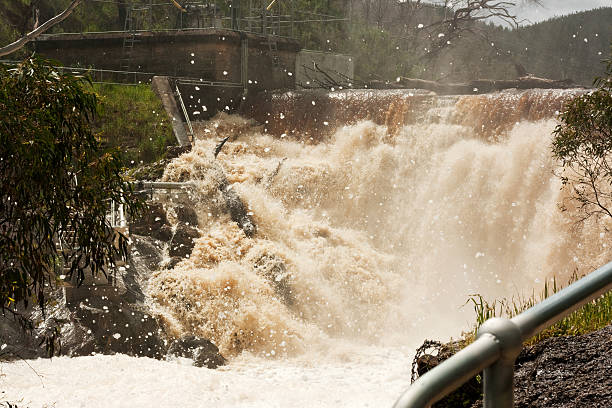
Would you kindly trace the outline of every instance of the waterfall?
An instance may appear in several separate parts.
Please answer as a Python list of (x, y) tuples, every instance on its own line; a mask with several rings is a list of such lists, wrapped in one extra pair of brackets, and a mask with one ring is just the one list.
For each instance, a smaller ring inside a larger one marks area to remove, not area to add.
[[(200, 127), (193, 150), (171, 162), (164, 173), (164, 181), (193, 181), (198, 185), (194, 197), (201, 232), (191, 256), (169, 270), (157, 271), (151, 281), (149, 295), (161, 312), (172, 334), (192, 333), (215, 341), (223, 354), (233, 358), (243, 353), (268, 358), (281, 358), (333, 348), (338, 344), (397, 345), (421, 340), (426, 336), (457, 336), (474, 322), (470, 306), (462, 307), (470, 294), (478, 293), (490, 299), (538, 293), (546, 279), (566, 280), (573, 272), (586, 273), (611, 259), (605, 229), (594, 221), (577, 224), (575, 210), (559, 211), (569, 194), (553, 173), (557, 166), (550, 154), (551, 135), (563, 103), (580, 90), (531, 90), (472, 96), (440, 97), (416, 91), (346, 91), (331, 93), (309, 92), (278, 94), (244, 112), (258, 121), (221, 114)], [(232, 187), (238, 192), (258, 228), (251, 239), (219, 209), (223, 202), (214, 186), (216, 166), (220, 166)], [(219, 139), (230, 137), (216, 160), (212, 154)]]

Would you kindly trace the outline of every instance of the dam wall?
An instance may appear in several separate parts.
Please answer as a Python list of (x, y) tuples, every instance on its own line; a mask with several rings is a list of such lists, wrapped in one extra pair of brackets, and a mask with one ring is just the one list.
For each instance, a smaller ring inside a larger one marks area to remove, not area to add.
[[(293, 74), (296, 64), (296, 57), (301, 47), (295, 39), (265, 36), (231, 30), (206, 28), (202, 29), (127, 32), (71, 33), (43, 35), (36, 42), (36, 49), (39, 54), (59, 61), (66, 66), (123, 71), (133, 71), (173, 77), (184, 77), (206, 81), (242, 83), (245, 78), (248, 91), (256, 92), (266, 89), (295, 89), (295, 78)], [(244, 46), (249, 51), (243, 56)]]

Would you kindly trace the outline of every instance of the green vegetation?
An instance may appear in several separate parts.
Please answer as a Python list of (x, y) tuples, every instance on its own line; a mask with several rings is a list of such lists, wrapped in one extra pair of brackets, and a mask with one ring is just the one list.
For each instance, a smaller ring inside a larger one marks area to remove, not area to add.
[[(599, 63), (612, 37), (612, 8), (608, 7), (582, 12), (512, 29), (507, 26), (500, 26), (501, 19), (495, 1), (485, 2), (487, 9), (479, 15), (473, 14), (453, 19), (453, 10), (423, 2), (392, 2), (380, 0), (318, 0), (312, 1), (294, 0), (290, 2), (276, 2), (277, 12), (307, 22), (295, 25), (294, 35), (306, 48), (354, 55), (356, 80), (363, 81), (374, 79), (393, 80), (400, 76), (456, 82), (485, 78), (500, 79), (514, 79), (522, 72), (521, 67), (529, 74), (554, 79), (573, 79), (577, 84), (590, 85), (591, 78), (602, 74)], [(103, 2), (83, 2), (68, 19), (51, 29), (52, 33), (123, 30), (127, 11), (126, 1), (111, 0)], [(70, 0), (18, 0), (0, 3), (0, 41), (6, 43), (33, 28), (34, 9), (39, 8), (39, 21), (45, 21), (61, 11), (69, 4)], [(154, 2), (153, 13), (141, 12), (135, 20), (138, 28), (168, 29), (176, 27), (181, 13), (168, 1)], [(347, 19), (347, 21), (322, 22), (318, 13)], [(219, 12), (227, 17), (229, 8), (225, 2), (218, 2)], [(183, 24), (187, 26), (195, 24), (197, 19), (185, 15)], [(246, 16), (248, 1), (241, 0), (241, 16)], [(134, 0), (135, 5), (149, 5), (149, 0)], [(481, 19), (485, 15), (498, 15), (496, 19)]]
[(567, 104), (560, 117), (561, 122), (555, 130), (552, 146), (553, 154), (562, 164), (562, 171), (559, 175), (564, 185), (568, 185), (573, 193), (571, 200), (576, 203), (583, 219), (593, 216), (612, 217), (612, 58), (607, 63), (606, 75), (595, 81), (596, 90), (592, 92), (576, 97)]
[[(598, 330), (612, 323), (612, 292), (608, 292), (597, 299), (588, 303), (568, 316), (538, 334), (528, 341), (528, 344), (536, 343), (547, 338), (552, 337), (583, 334)], [(476, 323), (473, 332), (467, 334), (467, 339), (474, 339), (479, 327), (487, 320), (494, 317), (512, 318), (562, 289), (554, 277), (550, 284), (546, 281), (542, 293), (537, 297), (534, 292), (528, 297), (517, 296), (510, 299), (504, 298), (490, 302), (486, 300), (479, 294), (473, 295), (469, 298), (468, 303), (472, 303), (476, 316)], [(578, 280), (578, 276), (574, 275), (569, 283)]]
[[(552, 149), (553, 156), (562, 162), (561, 180), (565, 185), (569, 185), (573, 194), (569, 199), (578, 203), (577, 209), (583, 215), (581, 220), (594, 216), (612, 217), (612, 58), (607, 60), (606, 75), (595, 80), (596, 90), (576, 97), (567, 104), (560, 116), (561, 123), (555, 128)], [(612, 323), (612, 292), (608, 292), (540, 333), (529, 341), (533, 343), (549, 337), (582, 334), (597, 330)], [(510, 318), (533, 306), (561, 289), (554, 278), (551, 284), (545, 283), (543, 291), (538, 298), (534, 293), (529, 297), (516, 297), (489, 302), (479, 294), (471, 296), (468, 302), (473, 304), (476, 315), (476, 325), (473, 332), (467, 337), (473, 337), (482, 323), (493, 317), (503, 317)], [(579, 278), (574, 274), (569, 283), (575, 282)]]
[(155, 161), (161, 158), (165, 152), (167, 147), (176, 143), (168, 117), (163, 108), (161, 102), (148, 85), (135, 85), (95, 84), (94, 88), (99, 100), (98, 116), (94, 124), (94, 130), (98, 133), (98, 137), (105, 146), (121, 148), (124, 161), (129, 167)]
[(2, 184), (0, 197), (0, 310), (15, 313), (15, 307), (20, 304), (26, 306), (33, 301), (44, 307), (45, 287), (53, 284), (60, 272), (82, 283), (86, 272), (94, 275), (104, 273), (118, 259), (128, 258), (127, 237), (116, 233), (106, 216), (113, 201), (125, 203), (126, 215), (135, 216), (142, 206), (141, 200), (134, 196), (122, 177), (122, 164), (116, 151), (111, 149), (104, 150), (91, 129), (90, 124), (96, 112), (97, 96), (88, 90), (89, 82), (84, 78), (61, 73), (46, 61), (32, 57), (11, 69), (0, 63), (0, 177)]

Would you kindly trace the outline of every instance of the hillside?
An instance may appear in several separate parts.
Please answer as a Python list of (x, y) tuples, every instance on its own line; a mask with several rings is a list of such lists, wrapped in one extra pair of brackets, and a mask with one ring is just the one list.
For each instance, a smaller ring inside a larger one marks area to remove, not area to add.
[(612, 7), (606, 7), (587, 11), (556, 18), (532, 25), (513, 31), (504, 30), (501, 34), (501, 43), (507, 47), (528, 72), (538, 76), (543, 76), (556, 79), (570, 78), (583, 85), (590, 85), (594, 77), (602, 75), (604, 70), (601, 60), (608, 57), (612, 38)]
[[(608, 55), (612, 33), (612, 6), (568, 15), (513, 30), (480, 22), (466, 23), (464, 32), (441, 51), (422, 53), (433, 41), (418, 31), (418, 27), (441, 19), (449, 10), (439, 7), (421, 6), (415, 10), (409, 10), (405, 3), (380, 3), (375, 9), (363, 1), (348, 2), (318, 0), (295, 6), (300, 10), (349, 17), (349, 22), (311, 23), (297, 26), (295, 34), (306, 48), (345, 53), (355, 56), (355, 76), (360, 80), (377, 79), (392, 80), (400, 76), (455, 82), (482, 78), (509, 79), (517, 77), (522, 66), (528, 74), (555, 79), (569, 78), (582, 85), (590, 86), (594, 77), (603, 73), (603, 65), (599, 62)], [(46, 20), (63, 9), (71, 0), (18, 0), (0, 2), (0, 43), (5, 44), (33, 27), (34, 2), (40, 10), (40, 21)], [(124, 27), (126, 8), (123, 2), (84, 2), (76, 12), (61, 24), (52, 28), (52, 32), (72, 32), (118, 30)], [(169, 3), (157, 2), (152, 15), (146, 17), (143, 27), (162, 28), (175, 28), (178, 20), (177, 10)], [(26, 49), (20, 54), (14, 54), (13, 59), (26, 55)]]

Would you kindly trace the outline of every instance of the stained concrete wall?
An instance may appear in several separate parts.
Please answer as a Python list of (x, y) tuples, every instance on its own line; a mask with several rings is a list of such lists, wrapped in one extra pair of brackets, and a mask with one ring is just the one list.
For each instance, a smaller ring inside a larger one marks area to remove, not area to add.
[[(297, 55), (296, 60), (295, 77), (296, 88), (309, 87), (307, 82), (314, 82), (313, 79), (325, 80), (324, 75), (306, 68), (314, 68), (314, 64), (329, 74), (334, 78), (340, 80), (345, 79), (342, 77), (354, 78), (354, 65), (352, 57), (348, 55), (327, 53), (318, 51), (306, 50), (302, 50)], [(337, 75), (338, 72), (342, 75)]]
[[(247, 75), (249, 92), (256, 92), (266, 89), (294, 89), (296, 56), (300, 49), (299, 43), (293, 39), (276, 38), (276, 47), (272, 47), (272, 52), (268, 43), (268, 37), (228, 30), (207, 28), (203, 29), (175, 30), (152, 32), (138, 32), (136, 36), (137, 41), (132, 49), (129, 70), (175, 77), (187, 77), (212, 81), (241, 82), (241, 49), (242, 39), (246, 38), (248, 42), (248, 66)], [(66, 66), (76, 66), (119, 71), (123, 54), (124, 37), (132, 35), (124, 32), (106, 32), (104, 33), (62, 34), (42, 35), (36, 42), (37, 52), (44, 56), (60, 61)]]

